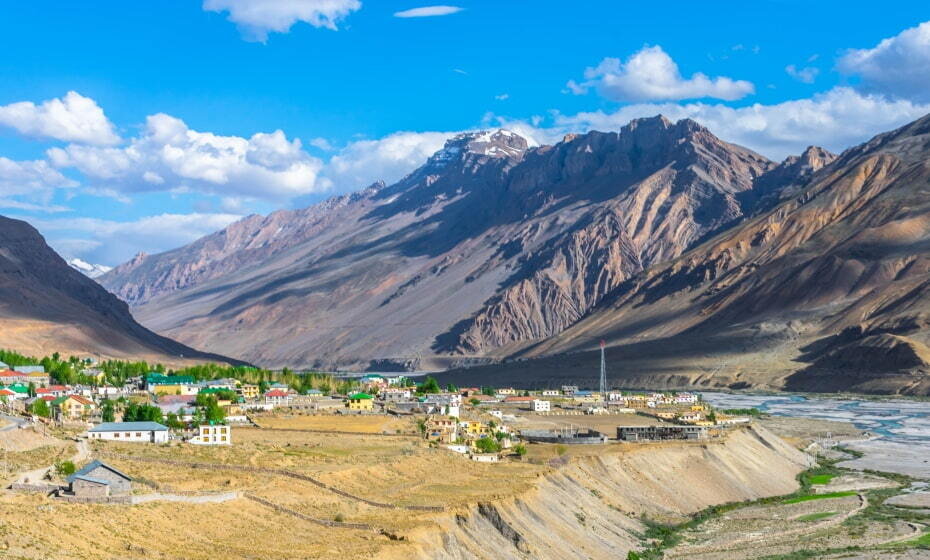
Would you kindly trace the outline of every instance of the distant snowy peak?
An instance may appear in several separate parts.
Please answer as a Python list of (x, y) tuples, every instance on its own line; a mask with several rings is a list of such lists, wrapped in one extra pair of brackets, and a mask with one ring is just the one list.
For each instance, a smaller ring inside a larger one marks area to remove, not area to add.
[(465, 155), (470, 154), (495, 158), (521, 158), (529, 147), (529, 142), (523, 137), (511, 131), (503, 129), (479, 131), (459, 134), (447, 141), (443, 148), (434, 154), (430, 159), (428, 163), (434, 166), (442, 166)]
[(78, 258), (73, 258), (67, 261), (70, 266), (91, 278), (96, 278), (111, 270), (112, 267), (96, 264), (92, 264)]

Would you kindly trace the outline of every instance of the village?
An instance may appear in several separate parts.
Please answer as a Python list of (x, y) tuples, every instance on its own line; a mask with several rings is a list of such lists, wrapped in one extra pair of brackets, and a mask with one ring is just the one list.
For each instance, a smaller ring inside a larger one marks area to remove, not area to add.
[[(155, 371), (127, 379), (119, 386), (108, 383), (106, 374), (89, 360), (80, 370), (80, 377), (91, 383), (62, 385), (40, 365), (10, 366), (0, 361), (0, 407), (18, 428), (34, 425), (68, 430), (80, 444), (85, 465), (69, 465), (23, 476), (12, 486), (19, 490), (39, 490), (67, 500), (128, 503), (124, 498), (132, 493), (132, 477), (103, 461), (91, 458), (86, 444), (92, 443), (100, 456), (107, 454), (106, 444), (233, 446), (239, 429), (281, 426), (280, 419), (304, 417), (303, 426), (315, 426), (321, 432), (341, 433), (339, 420), (389, 418), (394, 421), (394, 433), (420, 437), (426, 444), (481, 464), (523, 460), (531, 445), (554, 445), (561, 455), (566, 444), (607, 445), (613, 442), (641, 442), (663, 440), (701, 440), (719, 437), (725, 429), (752, 421), (751, 417), (715, 411), (695, 393), (592, 391), (573, 386), (533, 391), (507, 387), (442, 387), (430, 376), (418, 383), (403, 375), (370, 374), (340, 382), (347, 394), (313, 388), (301, 390), (279, 381), (246, 382), (232, 377), (204, 379)], [(61, 485), (48, 485), (58, 473)]]

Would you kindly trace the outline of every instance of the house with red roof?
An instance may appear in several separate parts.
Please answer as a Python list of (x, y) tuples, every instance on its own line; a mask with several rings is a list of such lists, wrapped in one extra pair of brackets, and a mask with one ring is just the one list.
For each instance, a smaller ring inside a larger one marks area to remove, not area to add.
[(287, 406), (290, 404), (291, 396), (289, 392), (281, 389), (272, 389), (264, 393), (264, 399), (266, 404), (276, 407), (281, 406)]

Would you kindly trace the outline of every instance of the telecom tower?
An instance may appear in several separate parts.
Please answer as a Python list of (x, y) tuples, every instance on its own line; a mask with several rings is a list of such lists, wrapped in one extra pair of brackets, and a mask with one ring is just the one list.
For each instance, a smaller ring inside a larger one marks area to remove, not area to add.
[(602, 397), (606, 402), (607, 398), (606, 389), (607, 391), (606, 374), (605, 347), (605, 341), (601, 340), (600, 343), (601, 358), (600, 365), (600, 384), (599, 388)]

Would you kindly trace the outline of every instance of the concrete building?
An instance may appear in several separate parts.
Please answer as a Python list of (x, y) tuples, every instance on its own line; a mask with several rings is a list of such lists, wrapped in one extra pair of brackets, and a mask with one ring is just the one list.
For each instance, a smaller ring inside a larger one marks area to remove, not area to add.
[(541, 393), (542, 396), (546, 396), (550, 397), (559, 396), (562, 394), (559, 390), (547, 389), (548, 390), (543, 390)]
[(522, 438), (530, 442), (545, 443), (580, 444), (607, 444), (608, 438), (606, 435), (591, 429), (584, 431), (573, 429), (562, 429), (560, 430), (521, 430), (520, 434)]
[(550, 401), (546, 400), (534, 399), (532, 402), (532, 408), (534, 412), (551, 412), (551, 405)]
[(132, 488), (132, 479), (118, 470), (96, 459), (66, 479), (69, 484), (69, 492), (77, 497), (93, 497), (100, 498), (114, 496), (130, 495)]
[(163, 443), (168, 441), (169, 431), (167, 427), (156, 422), (105, 422), (87, 431), (88, 439), (116, 441), (152, 443)]
[(264, 394), (265, 403), (275, 407), (281, 407), (290, 405), (291, 395), (285, 390), (276, 388), (268, 391)]
[(619, 426), (617, 429), (617, 439), (625, 441), (662, 440), (676, 440), (680, 439), (689, 440), (699, 440), (708, 438), (708, 428), (705, 426), (681, 425), (656, 425), (652, 426)]
[(198, 434), (190, 439), (188, 443), (199, 445), (231, 445), (231, 430), (229, 426), (223, 425), (200, 425), (198, 428)]

